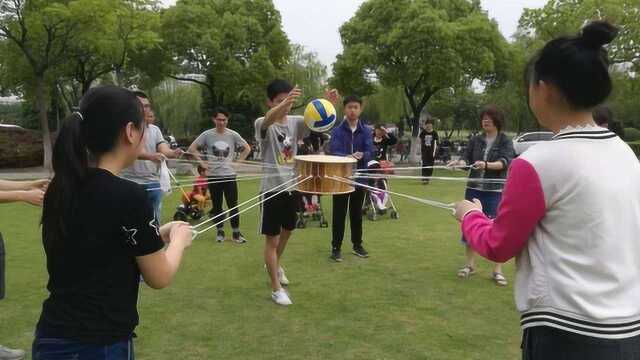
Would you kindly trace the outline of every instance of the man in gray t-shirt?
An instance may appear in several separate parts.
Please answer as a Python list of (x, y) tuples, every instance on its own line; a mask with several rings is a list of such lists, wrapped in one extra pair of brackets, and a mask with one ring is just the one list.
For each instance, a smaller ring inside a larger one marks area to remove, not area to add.
[(264, 164), (263, 170), (264, 176), (261, 183), (261, 191), (268, 194), (274, 188), (294, 178), (294, 158), (297, 153), (298, 141), (304, 139), (309, 133), (309, 129), (305, 124), (302, 116), (295, 116), (289, 115), (286, 122), (276, 122), (265, 129), (263, 127), (264, 121), (264, 117), (257, 119), (255, 123), (255, 134), (256, 138), (260, 143), (262, 151), (262, 160)]
[(154, 125), (156, 119), (149, 100), (146, 94), (141, 91), (134, 91), (143, 108), (144, 116), (146, 125), (144, 136), (144, 152), (139, 156), (137, 161), (130, 167), (124, 170), (121, 174), (122, 177), (135, 182), (145, 187), (149, 200), (152, 205), (157, 223), (161, 222), (162, 191), (160, 190), (159, 173), (159, 167), (161, 162), (167, 158), (178, 158), (182, 153), (181, 149), (172, 150), (164, 138), (160, 129)]
[(238, 157), (238, 161), (244, 161), (251, 152), (251, 147), (238, 133), (227, 128), (230, 114), (226, 109), (220, 107), (214, 110), (212, 117), (215, 127), (202, 133), (189, 147), (189, 153), (202, 162), (203, 155), (197, 150), (203, 148), (207, 151), (206, 161), (202, 164), (208, 169), (209, 181), (209, 188), (213, 205), (210, 215), (214, 217), (216, 223), (220, 222), (217, 227), (217, 233), (216, 240), (221, 243), (225, 240), (224, 225), (221, 215), (223, 211), (222, 206), (224, 196), (228, 209), (232, 209), (229, 214), (233, 235), (233, 242), (245, 244), (246, 240), (240, 231), (240, 220), (237, 207), (238, 199), (238, 190), (236, 178), (236, 172), (232, 164), (236, 157), (237, 149), (243, 149)]

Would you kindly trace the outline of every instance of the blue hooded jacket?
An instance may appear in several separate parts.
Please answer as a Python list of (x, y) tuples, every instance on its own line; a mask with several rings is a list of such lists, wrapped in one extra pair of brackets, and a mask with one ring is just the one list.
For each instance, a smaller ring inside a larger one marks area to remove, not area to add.
[[(368, 162), (372, 160), (374, 155), (373, 134), (371, 130), (359, 119), (355, 132), (352, 131), (346, 118), (341, 124), (332, 131), (329, 149), (330, 155), (341, 156), (349, 156), (357, 152), (363, 152), (363, 158), (357, 162), (357, 169), (367, 169)], [(356, 179), (361, 183), (366, 183), (366, 179)]]

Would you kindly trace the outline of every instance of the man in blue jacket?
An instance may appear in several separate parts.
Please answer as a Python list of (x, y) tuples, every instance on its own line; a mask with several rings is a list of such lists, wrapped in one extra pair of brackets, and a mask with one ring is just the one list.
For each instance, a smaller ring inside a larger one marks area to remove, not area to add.
[[(357, 169), (366, 169), (368, 162), (372, 160), (374, 151), (372, 131), (359, 120), (362, 109), (362, 100), (356, 96), (349, 96), (344, 99), (344, 108), (345, 120), (332, 131), (330, 146), (330, 155), (350, 157), (357, 159)], [(355, 192), (349, 194), (333, 195), (332, 247), (331, 259), (337, 262), (342, 262), (341, 248), (344, 236), (347, 208), (350, 216), (351, 238), (353, 245), (353, 254), (363, 258), (369, 257), (368, 252), (363, 248), (362, 229), (363, 204), (365, 196), (364, 187), (356, 186)], [(364, 184), (367, 180), (361, 179), (356, 180)]]

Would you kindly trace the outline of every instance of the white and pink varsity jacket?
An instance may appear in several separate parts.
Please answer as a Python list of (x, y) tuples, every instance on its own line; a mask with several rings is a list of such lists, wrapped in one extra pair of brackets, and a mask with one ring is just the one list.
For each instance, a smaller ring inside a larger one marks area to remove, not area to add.
[(590, 126), (583, 128), (568, 128), (556, 135), (553, 140), (534, 146), (512, 162), (496, 220), (491, 220), (478, 211), (467, 213), (462, 224), (462, 230), (471, 247), (483, 256), (493, 261), (504, 262), (515, 256), (517, 269), (515, 291), (516, 306), (522, 315), (521, 324), (523, 329), (538, 326), (547, 326), (591, 337), (618, 339), (640, 335), (640, 163), (630, 148), (617, 136), (608, 130)]

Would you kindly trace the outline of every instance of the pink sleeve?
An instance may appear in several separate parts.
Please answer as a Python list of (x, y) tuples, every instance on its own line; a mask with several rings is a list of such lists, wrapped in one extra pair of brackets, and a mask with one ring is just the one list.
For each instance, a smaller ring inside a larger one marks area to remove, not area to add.
[(537, 224), (545, 216), (546, 208), (543, 191), (539, 177), (533, 166), (525, 160), (517, 159), (512, 162), (496, 218), (492, 221), (479, 211), (470, 212), (462, 221), (462, 231), (470, 247), (487, 259), (497, 262), (505, 262), (521, 252)]

